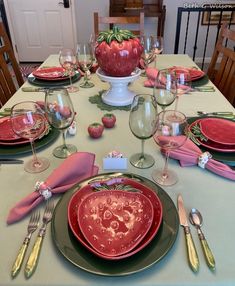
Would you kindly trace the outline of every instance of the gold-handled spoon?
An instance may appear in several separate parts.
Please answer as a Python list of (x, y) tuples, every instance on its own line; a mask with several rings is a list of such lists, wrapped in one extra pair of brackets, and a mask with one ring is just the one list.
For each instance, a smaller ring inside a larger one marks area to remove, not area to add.
[(193, 208), (190, 213), (189, 216), (190, 221), (192, 225), (194, 225), (197, 229), (198, 234), (202, 247), (205, 257), (208, 266), (211, 270), (215, 270), (215, 260), (211, 250), (203, 233), (201, 229), (202, 223), (203, 223), (203, 219), (201, 214), (197, 209)]

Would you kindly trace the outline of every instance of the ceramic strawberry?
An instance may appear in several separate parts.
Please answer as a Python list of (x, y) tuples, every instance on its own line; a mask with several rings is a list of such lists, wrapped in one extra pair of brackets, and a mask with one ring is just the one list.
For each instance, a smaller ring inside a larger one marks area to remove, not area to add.
[(106, 128), (110, 128), (114, 127), (116, 120), (116, 116), (114, 114), (110, 113), (106, 113), (102, 118), (102, 122), (103, 124)]
[(108, 31), (100, 32), (97, 40), (97, 44), (95, 50), (95, 55), (99, 66), (107, 75), (115, 77), (119, 77), (130, 76), (131, 74), (139, 64), (139, 63), (143, 49), (139, 39), (129, 30), (121, 30), (117, 27), (114, 27), (113, 30)]
[(90, 124), (88, 127), (88, 132), (90, 136), (90, 137), (95, 138), (100, 138), (102, 135), (104, 128), (104, 126), (102, 124), (98, 123), (95, 122), (95, 123)]

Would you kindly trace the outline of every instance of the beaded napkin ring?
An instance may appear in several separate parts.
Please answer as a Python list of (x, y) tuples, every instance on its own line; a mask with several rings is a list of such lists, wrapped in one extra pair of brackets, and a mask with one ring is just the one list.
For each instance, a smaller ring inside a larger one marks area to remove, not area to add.
[(203, 153), (198, 157), (198, 166), (204, 169), (205, 167), (205, 166), (209, 160), (210, 158), (211, 160), (212, 156), (208, 151)]
[(39, 192), (41, 196), (42, 195), (46, 201), (48, 199), (52, 196), (51, 188), (47, 186), (44, 182), (41, 182), (37, 181), (35, 185), (35, 191)]

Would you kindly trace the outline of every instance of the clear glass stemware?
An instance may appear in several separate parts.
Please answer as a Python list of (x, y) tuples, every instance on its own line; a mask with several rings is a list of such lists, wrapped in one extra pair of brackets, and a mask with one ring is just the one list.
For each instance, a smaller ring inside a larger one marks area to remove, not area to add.
[(178, 108), (179, 97), (184, 94), (188, 93), (191, 89), (192, 84), (190, 72), (187, 70), (182, 70), (184, 71), (175, 72), (176, 79), (177, 83), (177, 89), (176, 96), (175, 109), (177, 112)]
[(27, 161), (24, 166), (25, 171), (32, 173), (39, 173), (47, 169), (50, 164), (48, 158), (39, 157), (36, 155), (36, 151), (34, 141), (45, 133), (47, 128), (48, 128), (46, 119), (43, 111), (38, 104), (32, 101), (26, 101), (14, 105), (11, 110), (11, 115), (10, 117), (11, 121), (12, 129), (16, 135), (17, 135), (21, 138), (28, 139), (31, 145), (33, 156), (33, 158)]
[(177, 87), (177, 85), (175, 77), (168, 69), (161, 69), (163, 70), (159, 70), (155, 83), (153, 90), (153, 94), (155, 98), (158, 105), (161, 106), (162, 110), (165, 111), (166, 107), (171, 105), (174, 101), (176, 97)]
[(139, 94), (134, 97), (131, 107), (129, 118), (129, 126), (132, 132), (137, 138), (141, 139), (141, 153), (133, 154), (130, 159), (130, 163), (134, 166), (142, 169), (151, 167), (155, 162), (154, 158), (150, 155), (144, 153), (144, 144), (145, 140), (151, 138), (155, 132), (155, 124), (157, 113), (157, 105), (155, 99), (153, 95), (147, 94)]
[(143, 51), (141, 55), (141, 64), (143, 67), (145, 72), (141, 73), (141, 76), (146, 76), (146, 69), (147, 69), (149, 64), (154, 60), (155, 54), (154, 56), (154, 51), (152, 45), (152, 41), (151, 36), (140, 36), (140, 41), (143, 47)]
[[(168, 164), (169, 152), (178, 148), (184, 144), (187, 139), (187, 135), (188, 125), (186, 117), (183, 113), (173, 110), (166, 110), (159, 113), (156, 119), (156, 132), (154, 135), (154, 139), (161, 148), (165, 154), (165, 164), (163, 169), (155, 169), (152, 174), (152, 177), (155, 182), (161, 185), (167, 186), (174, 185), (178, 180), (176, 173), (172, 170), (168, 170)], [(176, 114), (176, 117), (172, 116)]]
[(71, 93), (76, 92), (80, 89), (78, 87), (73, 85), (72, 82), (72, 76), (74, 75), (75, 69), (77, 66), (77, 60), (75, 52), (71, 49), (62, 49), (59, 53), (59, 60), (60, 64), (65, 70), (68, 73), (70, 81), (70, 86), (66, 89)]
[(89, 81), (90, 69), (92, 67), (93, 61), (93, 57), (94, 57), (92, 48), (91, 43), (86, 43), (84, 44), (78, 44), (77, 47), (77, 56), (79, 68), (84, 72), (84, 79), (83, 83), (80, 84), (80, 87), (85, 88), (90, 88), (94, 86), (94, 84), (93, 83)]
[(157, 36), (153, 36), (152, 34), (151, 39), (151, 45), (154, 55), (154, 67), (156, 68), (157, 59), (157, 55), (161, 54), (163, 50), (163, 37)]
[(63, 138), (63, 144), (57, 147), (53, 151), (53, 156), (60, 158), (66, 158), (73, 153), (77, 151), (77, 147), (71, 144), (66, 144), (66, 130), (72, 123), (74, 119), (75, 113), (72, 102), (68, 93), (67, 89), (63, 88), (55, 88), (53, 89), (49, 89), (46, 91), (45, 102), (45, 106), (47, 119), (50, 124), (55, 128), (61, 130)]

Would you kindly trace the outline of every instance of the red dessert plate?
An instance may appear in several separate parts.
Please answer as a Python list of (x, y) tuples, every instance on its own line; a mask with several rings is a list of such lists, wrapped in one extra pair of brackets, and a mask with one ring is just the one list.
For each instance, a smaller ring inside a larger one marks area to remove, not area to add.
[(234, 145), (235, 147), (235, 122), (230, 121), (220, 118), (206, 118), (200, 120), (200, 129), (203, 135), (207, 138), (217, 143), (228, 145)]
[(60, 67), (52, 67), (50, 68), (41, 68), (34, 71), (32, 73), (35, 78), (37, 78), (45, 80), (60, 80), (68, 78), (67, 74), (66, 76), (64, 68)]
[(0, 140), (3, 141), (8, 141), (19, 140), (20, 138), (19, 136), (15, 134), (12, 128), (10, 117), (5, 117), (0, 120)]
[(171, 68), (171, 70), (176, 72), (176, 74), (183, 73), (185, 71), (190, 73), (191, 79), (192, 81), (197, 80), (204, 76), (205, 76), (205, 72), (202, 71), (195, 68), (191, 68), (176, 66), (175, 66)]
[[(96, 250), (88, 243), (83, 234), (79, 226), (77, 216), (79, 207), (89, 194), (99, 193), (90, 185), (87, 185), (75, 192), (70, 201), (68, 207), (68, 217), (69, 225), (74, 235), (83, 246), (84, 246), (95, 255), (108, 260), (118, 260), (126, 258), (133, 255), (141, 250), (149, 244), (156, 235), (158, 231), (161, 224), (162, 218), (162, 205), (160, 200), (154, 191), (147, 187), (133, 180), (126, 178), (119, 178), (115, 179), (112, 179), (113, 183), (112, 188), (114, 188), (119, 185), (129, 186), (134, 189), (136, 194), (141, 194), (150, 200), (153, 207), (153, 221), (147, 233), (136, 247), (135, 247), (130, 251), (123, 254), (118, 255), (114, 256), (105, 255), (101, 253)], [(108, 192), (111, 190), (107, 190), (104, 192)], [(122, 192), (126, 192), (124, 189)]]
[[(19, 145), (29, 143), (29, 140), (24, 138), (22, 138), (15, 134), (13, 130), (12, 129), (11, 121), (10, 117), (5, 117), (0, 119), (0, 145)], [(44, 128), (40, 134), (33, 139), (35, 140), (41, 137), (43, 133), (47, 130), (48, 126), (49, 125), (45, 125)]]
[[(196, 138), (200, 144), (201, 145), (209, 149), (211, 149), (220, 152), (235, 152), (235, 145), (231, 145), (221, 144), (213, 141), (209, 139), (206, 141), (202, 140), (198, 137)], [(189, 130), (193, 133), (193, 132), (192, 128), (197, 124), (199, 127), (201, 119), (200, 119), (195, 121), (189, 126)]]
[(153, 207), (149, 199), (143, 195), (139, 193), (117, 190), (112, 190), (108, 191), (101, 191), (88, 195), (79, 206), (78, 211), (78, 222), (81, 230), (88, 243), (97, 251), (106, 256), (116, 256), (124, 254), (130, 251), (137, 246), (148, 232), (152, 224), (153, 218)]

